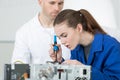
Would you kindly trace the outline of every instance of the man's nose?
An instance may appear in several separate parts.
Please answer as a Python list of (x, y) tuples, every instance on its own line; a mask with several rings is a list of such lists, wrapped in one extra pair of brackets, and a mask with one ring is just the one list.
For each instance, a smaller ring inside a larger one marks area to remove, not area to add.
[(60, 7), (57, 3), (55, 6), (55, 10), (59, 11), (60, 9)]

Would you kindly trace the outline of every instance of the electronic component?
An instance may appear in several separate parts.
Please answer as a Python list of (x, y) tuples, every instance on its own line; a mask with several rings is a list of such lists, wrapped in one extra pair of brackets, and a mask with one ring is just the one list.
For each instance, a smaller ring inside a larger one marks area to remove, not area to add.
[(30, 77), (30, 68), (28, 64), (5, 64), (4, 67), (4, 80), (24, 80)]
[(46, 64), (42, 65), (44, 64), (40, 64), (36, 65), (32, 65), (31, 68), (31, 73), (32, 71), (31, 78), (33, 80), (90, 80), (91, 76), (91, 68), (90, 66), (78, 65), (61, 65), (57, 64), (59, 65)]

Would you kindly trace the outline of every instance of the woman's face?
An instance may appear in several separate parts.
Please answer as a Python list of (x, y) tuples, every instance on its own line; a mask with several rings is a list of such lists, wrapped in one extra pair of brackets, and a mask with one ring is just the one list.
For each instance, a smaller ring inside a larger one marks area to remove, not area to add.
[(76, 29), (69, 27), (68, 26), (65, 22), (64, 22), (60, 24), (57, 24), (54, 28), (56, 34), (59, 39), (60, 39), (61, 43), (71, 50), (73, 50), (79, 43), (79, 35), (80, 33), (77, 27)]

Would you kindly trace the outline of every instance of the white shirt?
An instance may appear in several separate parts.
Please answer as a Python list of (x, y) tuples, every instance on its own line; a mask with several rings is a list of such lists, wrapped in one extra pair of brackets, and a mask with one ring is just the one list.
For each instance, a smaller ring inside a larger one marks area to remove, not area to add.
[[(14, 63), (19, 61), (23, 63), (38, 64), (43, 64), (47, 62), (45, 61), (52, 61), (52, 60), (49, 55), (50, 44), (52, 44), (54, 36), (54, 32), (53, 28), (43, 28), (38, 19), (38, 15), (37, 14), (34, 18), (24, 25), (16, 32), (16, 36), (14, 49), (12, 57), (12, 59), (11, 63)], [(64, 59), (70, 59), (70, 50), (65, 47), (62, 44), (62, 55)], [(60, 42), (58, 39), (58, 44), (60, 44)]]

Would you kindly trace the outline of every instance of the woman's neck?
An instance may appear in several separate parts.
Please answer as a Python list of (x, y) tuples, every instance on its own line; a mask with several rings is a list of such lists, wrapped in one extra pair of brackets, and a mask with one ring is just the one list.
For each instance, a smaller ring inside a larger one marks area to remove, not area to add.
[(40, 15), (38, 16), (40, 24), (45, 28), (49, 28), (53, 27), (53, 20), (52, 20), (46, 16), (42, 14), (38, 14)]
[(94, 39), (94, 35), (90, 33), (86, 32), (84, 32), (84, 35), (82, 37), (81, 43), (83, 46), (87, 46), (92, 43)]

